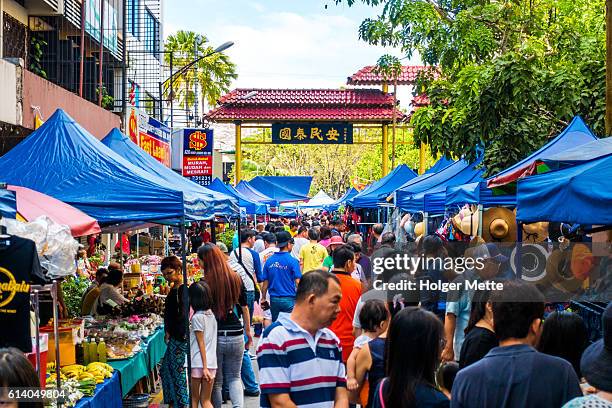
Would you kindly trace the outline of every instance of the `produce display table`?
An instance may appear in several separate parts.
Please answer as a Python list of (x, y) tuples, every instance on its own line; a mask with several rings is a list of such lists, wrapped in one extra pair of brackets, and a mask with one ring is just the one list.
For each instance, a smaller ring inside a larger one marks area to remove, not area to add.
[(96, 386), (95, 394), (91, 397), (86, 397), (79, 400), (75, 406), (75, 408), (118, 408), (122, 407), (121, 388), (119, 372), (115, 371), (110, 379), (105, 380), (104, 382)]
[(147, 376), (161, 359), (165, 353), (166, 347), (164, 339), (164, 330), (160, 328), (142, 344), (142, 350), (129, 359), (123, 360), (110, 361), (109, 364), (120, 373), (120, 377), (122, 395), (126, 396), (138, 382), (141, 379)]

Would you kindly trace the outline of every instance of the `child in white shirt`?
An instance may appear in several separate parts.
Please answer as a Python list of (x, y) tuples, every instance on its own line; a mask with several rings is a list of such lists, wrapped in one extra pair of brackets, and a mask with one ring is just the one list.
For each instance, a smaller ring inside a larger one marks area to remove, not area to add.
[(211, 398), (212, 390), (217, 369), (217, 358), (216, 354), (217, 340), (217, 322), (211, 308), (212, 300), (209, 286), (203, 281), (199, 281), (192, 284), (189, 288), (190, 305), (194, 312), (191, 318), (190, 340), (191, 356), (192, 406), (197, 407), (199, 403), (202, 408), (212, 408)]

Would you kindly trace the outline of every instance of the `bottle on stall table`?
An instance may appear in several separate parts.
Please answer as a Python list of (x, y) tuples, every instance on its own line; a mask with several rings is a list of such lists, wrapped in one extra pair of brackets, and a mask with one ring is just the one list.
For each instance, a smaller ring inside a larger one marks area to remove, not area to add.
[(82, 342), (80, 347), (82, 351), (81, 350), (82, 354), (83, 365), (87, 365), (91, 362), (89, 358), (89, 342), (90, 342), (89, 338), (84, 338), (86, 339)]
[(106, 345), (103, 338), (100, 338), (97, 347), (97, 351), (98, 359), (97, 361), (104, 363), (108, 362), (107, 361), (107, 350)]
[(83, 351), (83, 346), (84, 342), (83, 341), (76, 344), (75, 356), (76, 362), (76, 363), (82, 365), (88, 365), (86, 364), (85, 363), (85, 357)]
[(97, 345), (96, 340), (95, 338), (91, 338), (88, 349), (89, 363), (95, 362), (98, 361), (97, 358)]

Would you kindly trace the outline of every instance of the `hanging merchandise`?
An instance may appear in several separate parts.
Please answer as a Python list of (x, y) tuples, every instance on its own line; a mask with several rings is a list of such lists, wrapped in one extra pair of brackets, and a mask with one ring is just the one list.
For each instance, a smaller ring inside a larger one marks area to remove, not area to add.
[(2, 330), (0, 330), (0, 348), (9, 347), (15, 347), (24, 352), (32, 352), (32, 343), (30, 329), (30, 283), (36, 283), (40, 284), (46, 281), (40, 265), (35, 243), (31, 240), (8, 234), (0, 233), (0, 321), (2, 321)]
[(79, 244), (72, 236), (69, 227), (62, 225), (56, 223), (47, 216), (41, 216), (28, 223), (23, 223), (18, 221), (4, 218), (0, 220), (0, 224), (7, 227), (8, 233), (32, 240), (36, 243), (41, 266), (46, 272), (46, 276), (51, 279), (73, 275), (76, 271), (75, 257), (79, 248)]

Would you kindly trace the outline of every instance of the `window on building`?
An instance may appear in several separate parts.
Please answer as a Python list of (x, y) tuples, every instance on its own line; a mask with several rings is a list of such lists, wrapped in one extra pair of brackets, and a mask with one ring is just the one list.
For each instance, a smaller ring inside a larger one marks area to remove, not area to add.
[(144, 33), (145, 37), (144, 40), (145, 50), (154, 55), (157, 59), (159, 52), (160, 48), (159, 39), (159, 22), (150, 11), (146, 8), (144, 19)]
[(140, 11), (141, 0), (127, 0), (127, 31), (134, 37), (140, 39), (140, 16), (139, 9)]

